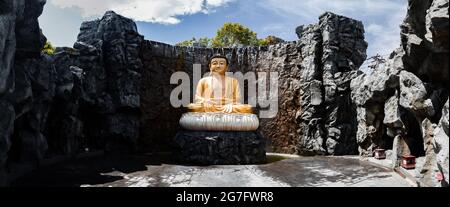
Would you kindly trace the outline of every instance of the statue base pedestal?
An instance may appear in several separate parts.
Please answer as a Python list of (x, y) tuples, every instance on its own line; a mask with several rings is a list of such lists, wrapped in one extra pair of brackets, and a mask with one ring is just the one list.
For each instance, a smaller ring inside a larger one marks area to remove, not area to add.
[(262, 164), (266, 163), (266, 140), (257, 131), (239, 132), (225, 132), (203, 131), (181, 131), (176, 135), (175, 140), (176, 147), (175, 158), (179, 162), (187, 164), (208, 165), (231, 165), (254, 164)]

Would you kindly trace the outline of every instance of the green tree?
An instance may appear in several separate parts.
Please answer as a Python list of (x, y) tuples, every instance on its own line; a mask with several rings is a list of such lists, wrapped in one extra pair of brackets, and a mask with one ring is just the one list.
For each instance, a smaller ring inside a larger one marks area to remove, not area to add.
[(202, 47), (211, 47), (212, 43), (212, 40), (206, 37), (202, 38), (201, 37), (198, 41), (199, 46)]
[(240, 45), (247, 46), (256, 46), (260, 45), (260, 40), (258, 40), (256, 33), (252, 31), (248, 28), (238, 23), (226, 23), (218, 30), (216, 35), (212, 41), (212, 46), (217, 47), (231, 47)]
[(182, 42), (176, 44), (176, 46), (187, 46), (210, 47), (222, 47), (245, 46), (265, 46), (285, 42), (284, 40), (275, 36), (269, 36), (264, 39), (258, 39), (257, 34), (248, 28), (238, 23), (225, 23), (217, 32), (216, 36), (212, 40), (206, 37), (197, 39), (193, 38), (190, 40), (186, 40)]
[(285, 42), (284, 40), (275, 36), (269, 36), (264, 39), (261, 39), (259, 43), (260, 45), (261, 46), (266, 46), (280, 43)]
[(194, 38), (190, 39), (192, 40), (187, 40), (177, 43), (176, 46), (193, 46), (193, 43), (197, 40)]
[(55, 49), (55, 47), (50, 43), (52, 42), (47, 41), (43, 49), (42, 50), (43, 53), (45, 54), (52, 55), (54, 53)]

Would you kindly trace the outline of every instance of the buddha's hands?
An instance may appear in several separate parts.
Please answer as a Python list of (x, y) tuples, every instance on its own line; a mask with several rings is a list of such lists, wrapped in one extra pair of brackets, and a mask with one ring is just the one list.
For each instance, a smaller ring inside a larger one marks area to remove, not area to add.
[(232, 113), (233, 111), (233, 105), (231, 104), (226, 104), (228, 105), (223, 105), (225, 106), (221, 107), (221, 111), (225, 113)]
[(215, 110), (214, 109), (215, 103), (213, 101), (206, 99), (205, 99), (203, 103), (203, 106), (206, 112), (210, 112)]

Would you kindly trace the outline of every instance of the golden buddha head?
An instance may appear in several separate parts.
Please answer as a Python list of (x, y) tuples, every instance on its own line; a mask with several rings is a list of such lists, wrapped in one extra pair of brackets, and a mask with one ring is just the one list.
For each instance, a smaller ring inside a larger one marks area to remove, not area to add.
[(216, 54), (211, 57), (209, 65), (210, 71), (212, 74), (223, 75), (228, 71), (229, 61), (227, 57), (223, 55), (219, 54)]

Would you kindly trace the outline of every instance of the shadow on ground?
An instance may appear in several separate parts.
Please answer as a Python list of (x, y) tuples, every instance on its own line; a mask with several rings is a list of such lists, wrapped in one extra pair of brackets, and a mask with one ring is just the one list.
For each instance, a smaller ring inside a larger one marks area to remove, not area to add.
[(120, 172), (124, 174), (128, 174), (147, 170), (149, 166), (159, 166), (165, 164), (174, 164), (169, 155), (162, 154), (160, 155), (128, 155), (124, 156), (118, 155), (107, 155), (91, 158), (85, 158), (62, 163), (38, 169), (22, 177), (11, 183), (11, 187), (36, 187), (40, 186), (55, 187), (79, 187), (82, 185), (100, 185), (124, 179), (124, 176), (110, 175), (111, 172)]

